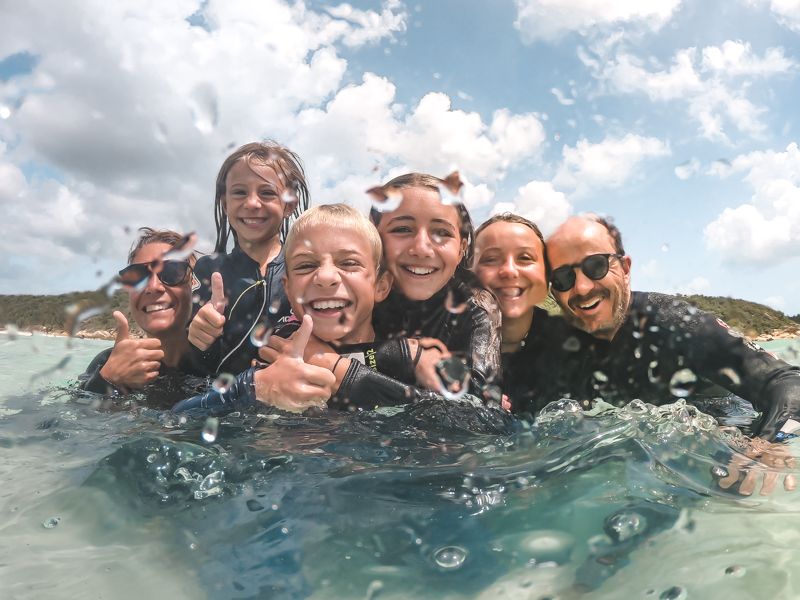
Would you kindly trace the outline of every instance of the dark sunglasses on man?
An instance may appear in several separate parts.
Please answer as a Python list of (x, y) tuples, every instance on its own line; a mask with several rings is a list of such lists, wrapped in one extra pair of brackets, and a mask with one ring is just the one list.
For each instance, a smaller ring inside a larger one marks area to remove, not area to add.
[(137, 263), (131, 264), (119, 271), (119, 280), (122, 285), (133, 287), (137, 287), (141, 285), (149, 279), (151, 273), (154, 273), (163, 285), (171, 287), (185, 283), (188, 279), (191, 272), (191, 268), (188, 261), (171, 260), (155, 260), (148, 263)]
[(604, 254), (593, 254), (586, 257), (579, 263), (564, 265), (553, 270), (550, 276), (550, 280), (553, 290), (560, 292), (566, 292), (574, 287), (576, 280), (576, 276), (575, 269), (579, 267), (586, 277), (592, 280), (599, 280), (606, 276), (610, 267), (610, 258), (622, 259), (624, 255), (611, 253)]

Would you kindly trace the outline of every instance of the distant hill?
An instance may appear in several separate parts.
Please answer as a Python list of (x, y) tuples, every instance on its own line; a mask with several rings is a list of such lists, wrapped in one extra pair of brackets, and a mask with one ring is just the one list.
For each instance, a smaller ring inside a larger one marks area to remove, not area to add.
[[(12, 325), (21, 330), (30, 330), (67, 336), (71, 329), (80, 337), (88, 337), (113, 338), (117, 326), (112, 316), (112, 311), (119, 310), (128, 318), (132, 335), (143, 335), (128, 312), (128, 294), (120, 289), (109, 298), (104, 292), (75, 292), (58, 295), (0, 295), (0, 329)], [(76, 317), (93, 312), (98, 314), (80, 322)]]
[[(133, 335), (142, 335), (127, 311), (128, 297), (124, 291), (118, 291), (109, 298), (101, 292), (76, 292), (58, 295), (0, 295), (0, 326), (15, 325), (21, 330), (34, 330), (65, 335), (75, 326), (74, 313), (94, 310), (100, 313), (77, 324), (76, 334), (86, 337), (113, 337), (115, 323), (111, 313), (115, 310), (121, 310), (128, 318)], [(781, 312), (753, 302), (737, 299), (696, 295), (680, 296), (701, 309), (717, 315), (733, 327), (752, 337), (763, 337), (788, 332), (800, 336), (800, 315), (789, 317)], [(553, 301), (547, 310), (558, 309)], [(68, 309), (72, 312), (72, 317), (68, 313)]]
[(783, 333), (795, 332), (796, 335), (800, 335), (800, 315), (791, 318), (781, 312), (757, 303), (739, 299), (698, 295), (680, 296), (698, 308), (716, 315), (733, 327), (750, 337), (761, 337)]

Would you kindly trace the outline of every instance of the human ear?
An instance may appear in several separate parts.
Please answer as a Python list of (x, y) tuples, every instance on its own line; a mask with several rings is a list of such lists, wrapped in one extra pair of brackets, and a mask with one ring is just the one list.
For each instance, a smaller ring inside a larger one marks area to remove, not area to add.
[(393, 275), (387, 271), (385, 271), (379, 275), (376, 282), (375, 301), (377, 303), (384, 301), (391, 290), (393, 283)]

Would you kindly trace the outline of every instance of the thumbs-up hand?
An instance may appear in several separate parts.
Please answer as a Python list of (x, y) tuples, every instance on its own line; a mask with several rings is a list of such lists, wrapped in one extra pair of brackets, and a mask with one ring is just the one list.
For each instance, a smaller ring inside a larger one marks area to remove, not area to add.
[(336, 389), (336, 376), (328, 369), (306, 363), (303, 358), (313, 330), (313, 320), (309, 315), (305, 315), (300, 327), (283, 347), (281, 352), (267, 368), (256, 371), (254, 377), (256, 397), (260, 402), (291, 412), (301, 412), (311, 407), (324, 408)]
[(199, 310), (189, 325), (188, 340), (199, 349), (205, 351), (222, 335), (224, 325), (226, 320), (223, 314), (227, 301), (224, 294), (224, 285), (221, 273), (216, 272), (211, 274), (211, 299), (203, 306)]
[(124, 392), (140, 388), (157, 377), (164, 354), (160, 340), (155, 338), (131, 339), (129, 324), (124, 314), (116, 310), (113, 315), (117, 325), (117, 333), (114, 347), (106, 363), (100, 370), (100, 375), (107, 381)]

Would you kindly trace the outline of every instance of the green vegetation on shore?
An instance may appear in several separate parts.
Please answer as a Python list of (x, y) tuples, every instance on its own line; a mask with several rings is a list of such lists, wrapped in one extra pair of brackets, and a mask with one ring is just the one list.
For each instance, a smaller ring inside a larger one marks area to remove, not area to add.
[[(21, 330), (34, 330), (60, 334), (68, 333), (71, 326), (67, 307), (78, 308), (78, 313), (85, 309), (98, 308), (101, 313), (80, 323), (77, 329), (87, 335), (103, 331), (114, 332), (116, 325), (111, 313), (115, 310), (120, 310), (128, 317), (132, 333), (141, 334), (127, 312), (128, 298), (124, 291), (118, 291), (109, 299), (101, 292), (76, 292), (58, 295), (0, 295), (0, 328), (9, 324), (15, 325)], [(701, 309), (716, 315), (733, 327), (752, 337), (767, 335), (780, 331), (800, 331), (800, 315), (789, 317), (781, 312), (753, 302), (737, 299), (696, 295), (681, 297)]]
[(75, 292), (57, 295), (0, 295), (0, 327), (14, 325), (20, 330), (28, 330), (67, 335), (73, 327), (75, 316), (86, 310), (96, 309), (99, 313), (77, 324), (74, 333), (81, 335), (91, 336), (99, 332), (115, 332), (116, 324), (111, 312), (119, 309), (128, 319), (133, 336), (142, 334), (128, 312), (128, 294), (120, 289), (110, 298), (100, 291), (86, 292)]

